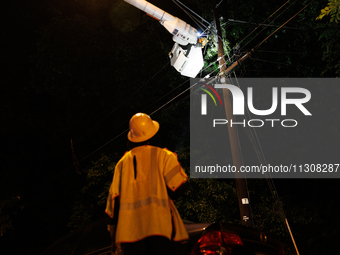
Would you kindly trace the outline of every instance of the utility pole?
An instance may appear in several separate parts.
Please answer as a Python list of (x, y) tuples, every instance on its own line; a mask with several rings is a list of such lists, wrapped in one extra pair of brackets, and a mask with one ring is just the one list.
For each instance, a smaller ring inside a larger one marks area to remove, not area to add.
[[(233, 125), (234, 126), (228, 125), (228, 129), (233, 163), (237, 170), (235, 174), (236, 186), (240, 211), (241, 221), (243, 226), (253, 227), (253, 221), (251, 213), (249, 194), (247, 188), (245, 174), (238, 171), (243, 164), (243, 161), (239, 142), (238, 135), (237, 126)], [(228, 80), (225, 74), (226, 69), (224, 54), (224, 50), (221, 29), (219, 20), (219, 16), (216, 7), (216, 0), (212, 0), (214, 19), (215, 24), (217, 31), (218, 57), (220, 58), (219, 63), (220, 68), (221, 80), (224, 83), (228, 83)], [(230, 91), (227, 89), (223, 89), (223, 95), (226, 117), (229, 123), (233, 116), (232, 108)]]

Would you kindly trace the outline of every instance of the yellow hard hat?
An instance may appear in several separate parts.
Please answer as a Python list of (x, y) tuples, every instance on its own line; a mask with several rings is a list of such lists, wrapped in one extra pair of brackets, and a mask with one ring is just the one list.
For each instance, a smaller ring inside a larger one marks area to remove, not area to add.
[(155, 121), (152, 120), (147, 114), (141, 113), (137, 113), (130, 119), (129, 126), (130, 130), (128, 134), (128, 139), (132, 142), (137, 143), (145, 141), (151, 138), (158, 132), (159, 128), (159, 123)]

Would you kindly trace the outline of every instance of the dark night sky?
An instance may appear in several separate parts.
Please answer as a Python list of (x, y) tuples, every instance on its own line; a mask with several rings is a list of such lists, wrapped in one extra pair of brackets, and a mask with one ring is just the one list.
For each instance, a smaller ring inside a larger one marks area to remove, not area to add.
[[(87, 1), (85, 5), (75, 1), (14, 0), (5, 2), (2, 35), (4, 43), (1, 55), (4, 63), (0, 96), (1, 139), (3, 144), (1, 179), (2, 192), (1, 199), (7, 201), (20, 195), (21, 201), (8, 207), (12, 212), (14, 231), (2, 237), (1, 244), (6, 242), (12, 246), (22, 246), (21, 240), (26, 240), (20, 251), (37, 252), (68, 231), (66, 224), (74, 200), (67, 201), (67, 194), (75, 195), (81, 187), (82, 180), (72, 166), (72, 156), (70, 148), (70, 138), (76, 141), (75, 148), (78, 159), (85, 158), (80, 167), (85, 167), (103, 153), (114, 149), (119, 155), (125, 151), (125, 134), (103, 149), (86, 158), (87, 156), (126, 129), (129, 118), (138, 109), (146, 109), (153, 102), (185, 80), (169, 65), (159, 71), (162, 78), (146, 83), (160, 67), (168, 62), (167, 52), (172, 48), (171, 36), (151, 18), (149, 32), (155, 40), (149, 42), (147, 46), (138, 44), (138, 40), (146, 42), (144, 31), (123, 32), (123, 29), (129, 30), (134, 24), (127, 28), (117, 27), (117, 23), (104, 6), (110, 6), (109, 1)], [(283, 134), (283, 137), (289, 137), (288, 146), (297, 141), (306, 141), (310, 148), (315, 147), (311, 154), (303, 154), (304, 163), (314, 162), (316, 157), (327, 161), (319, 163), (338, 163), (338, 146), (340, 138), (337, 132), (339, 120), (338, 90), (319, 95), (312, 108), (314, 112), (329, 106), (328, 115), (320, 115), (308, 123), (312, 128), (305, 126), (297, 131)], [(282, 198), (287, 199), (295, 205), (307, 205), (306, 210), (317, 210), (324, 229), (317, 229), (316, 234), (328, 233), (339, 224), (336, 211), (339, 189), (338, 180), (296, 179), (292, 180), (278, 179), (274, 181)], [(97, 41), (80, 26), (81, 39), (63, 43), (65, 38), (72, 38), (72, 27), (69, 34), (59, 30), (67, 20), (67, 16), (85, 26), (94, 23), (89, 33), (96, 31), (102, 39)], [(321, 53), (312, 48), (308, 50), (304, 48), (295, 65), (315, 66), (314, 71), (315, 76), (321, 72), (322, 66), (314, 64), (322, 59)], [(48, 58), (44, 58), (44, 49), (51, 57), (51, 61), (64, 57), (70, 57), (64, 63), (70, 62), (72, 66), (66, 68), (67, 64), (59, 65), (70, 71), (72, 77), (67, 73), (58, 80), (49, 66)], [(161, 111), (154, 117), (162, 119), (167, 127), (163, 134), (171, 149), (175, 150), (178, 143), (171, 140), (172, 133), (165, 133), (173, 128), (177, 130), (178, 125), (168, 120), (166, 111)], [(150, 1), (183, 19), (187, 19), (185, 14), (170, 1)], [(30, 228), (42, 223), (46, 225), (38, 228), (41, 236), (48, 235), (39, 248), (34, 248), (34, 242), (40, 243), (32, 236)], [(280, 150), (275, 138), (264, 138), (264, 147), (270, 154)], [(177, 91), (148, 109), (151, 112), (175, 95)], [(264, 50), (277, 50), (277, 41), (272, 41), (265, 45)], [(275, 68), (272, 73), (288, 69), (273, 67), (273, 64), (266, 64), (265, 69)], [(64, 225), (60, 229), (52, 227), (54, 233), (50, 234), (48, 225)], [(287, 28), (283, 38), (288, 39), (287, 33), (291, 32), (291, 37), (299, 37)], [(251, 76), (257, 65), (250, 65), (247, 75)], [(285, 51), (293, 49), (299, 52), (300, 48), (293, 43)], [(117, 41), (118, 36), (106, 34), (107, 30), (124, 36)], [(80, 46), (80, 54), (74, 46), (83, 40), (84, 44)], [(170, 86), (165, 89), (158, 86), (169, 81)], [(53, 208), (47, 201), (54, 200), (58, 208)], [(188, 120), (187, 112), (183, 111), (179, 116)], [(60, 49), (54, 49), (53, 45), (65, 47), (65, 52)], [(188, 1), (195, 10), (200, 11), (197, 6)], [(268, 57), (272, 61), (277, 61), (279, 57)], [(61, 22), (54, 22), (57, 17), (62, 17)], [(87, 17), (82, 21), (76, 14)], [(303, 234), (299, 232), (298, 236), (301, 243)], [(317, 43), (304, 44), (319, 47)], [(156, 48), (157, 54), (153, 54), (152, 47)], [(70, 44), (70, 56), (66, 53)], [(43, 28), (54, 29), (51, 33)], [(92, 45), (97, 51), (90, 52)], [(132, 18), (146, 20), (138, 16)], [(313, 40), (313, 35), (305, 41)], [(262, 72), (261, 76), (266, 76), (267, 72)], [(138, 91), (140, 85), (146, 86)], [(140, 61), (141, 55), (146, 61)], [(129, 72), (134, 67), (136, 72)], [(291, 59), (295, 59), (297, 55), (293, 55)], [(58, 38), (59, 34), (66, 37)], [(78, 54), (87, 58), (77, 57)], [(307, 227), (301, 231), (308, 231)]]

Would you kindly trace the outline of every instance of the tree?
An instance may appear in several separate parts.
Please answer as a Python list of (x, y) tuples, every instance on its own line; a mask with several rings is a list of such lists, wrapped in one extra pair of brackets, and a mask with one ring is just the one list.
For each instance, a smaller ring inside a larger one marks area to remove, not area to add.
[(320, 15), (315, 19), (317, 20), (321, 20), (324, 16), (329, 15), (331, 16), (330, 21), (331, 22), (335, 21), (337, 24), (340, 20), (340, 0), (328, 0), (328, 6), (326, 6), (323, 10), (322, 8)]
[[(228, 222), (238, 222), (237, 211), (237, 198), (233, 180), (227, 181), (221, 181), (214, 179), (189, 179), (185, 192), (181, 198), (175, 201), (177, 207), (183, 219), (196, 222), (211, 222), (215, 221)], [(69, 221), (69, 227), (76, 228), (101, 218), (105, 216), (104, 211), (109, 188), (112, 181), (114, 171), (115, 163), (119, 159), (117, 155), (106, 156), (102, 155), (100, 159), (94, 161), (90, 167), (83, 170), (83, 174), (87, 176), (84, 184), (79, 193), (78, 198), (73, 207), (72, 214)], [(189, 147), (185, 147), (178, 151), (178, 157), (189, 176)]]
[(78, 194), (78, 198), (73, 206), (72, 213), (69, 220), (68, 226), (73, 229), (80, 227), (93, 221), (98, 218), (102, 218), (104, 215), (104, 210), (108, 193), (108, 191), (112, 181), (114, 170), (115, 165), (118, 159), (115, 155), (110, 156), (102, 155), (97, 161), (93, 162), (90, 167), (82, 171), (85, 176), (86, 174), (86, 179), (83, 186)]

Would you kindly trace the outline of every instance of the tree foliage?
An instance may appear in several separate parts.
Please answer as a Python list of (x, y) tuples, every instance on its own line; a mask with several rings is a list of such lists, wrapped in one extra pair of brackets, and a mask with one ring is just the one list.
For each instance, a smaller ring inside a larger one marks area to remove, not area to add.
[(71, 228), (77, 228), (93, 221), (99, 217), (103, 217), (109, 188), (111, 184), (113, 176), (115, 165), (117, 161), (117, 157), (111, 156), (102, 155), (97, 161), (93, 162), (89, 168), (83, 170), (83, 173), (86, 177), (83, 188), (82, 187), (78, 196), (78, 200), (74, 204), (68, 225)]
[[(182, 197), (175, 201), (177, 207), (183, 219), (196, 222), (212, 222), (216, 221), (229, 222), (238, 222), (238, 215), (236, 192), (233, 181), (221, 181), (214, 179), (191, 179), (187, 182), (185, 191)], [(76, 228), (95, 220), (104, 217), (104, 213), (108, 192), (113, 176), (115, 164), (119, 159), (117, 156), (110, 156), (102, 155), (100, 159), (92, 163), (90, 167), (83, 170), (83, 173), (87, 176), (81, 189), (78, 198), (73, 207), (72, 214), (69, 221), (69, 227)], [(178, 156), (188, 175), (189, 175), (189, 168), (187, 167), (189, 163), (189, 147), (180, 149)]]
[[(287, 254), (294, 254), (289, 233), (285, 224), (285, 218), (287, 218), (293, 231), (295, 239), (300, 243), (299, 247), (305, 250), (309, 249), (305, 239), (312, 240), (317, 233), (314, 233), (326, 223), (323, 219), (322, 210), (313, 205), (308, 202), (299, 202), (293, 201), (288, 197), (282, 197), (279, 201), (274, 199), (265, 179), (249, 179), (248, 184), (255, 227), (269, 234), (282, 238), (288, 246), (288, 250)], [(175, 203), (183, 219), (195, 222), (222, 222), (239, 224), (240, 220), (235, 185), (235, 181), (231, 179), (222, 180), (214, 179), (189, 179), (184, 193)], [(87, 224), (105, 216), (104, 210), (109, 187), (111, 183), (114, 171), (115, 163), (119, 159), (118, 155), (107, 156), (102, 154), (101, 158), (94, 162), (87, 168), (82, 171), (86, 178), (83, 186), (80, 190), (77, 200), (73, 206), (72, 214), (69, 220), (69, 227), (73, 229)], [(189, 147), (178, 150), (178, 158), (189, 175)], [(304, 228), (307, 232), (296, 231)], [(328, 203), (327, 208), (331, 209), (332, 205)], [(325, 235), (325, 242), (327, 239), (327, 235)]]
[(17, 212), (16, 213), (22, 209), (22, 205), (20, 202), (20, 196), (16, 196), (14, 197), (13, 197), (1, 199), (0, 204), (0, 237), (4, 236), (4, 234), (8, 232), (13, 230), (12, 220), (13, 212)]
[(322, 59), (324, 62), (324, 69), (321, 75), (326, 77), (330, 77), (334, 76), (339, 77), (340, 75), (340, 35), (339, 31), (340, 29), (339, 24), (332, 23), (334, 24), (326, 24), (328, 25), (321, 24), (320, 26), (323, 30), (319, 38), (320, 42), (322, 42), (322, 48), (323, 52)]
[(340, 1), (338, 0), (328, 0), (328, 3), (326, 7), (322, 9), (320, 14), (316, 19), (316, 20), (320, 20), (325, 16), (329, 15), (331, 16), (330, 21), (331, 22), (335, 21), (337, 24), (340, 20)]

